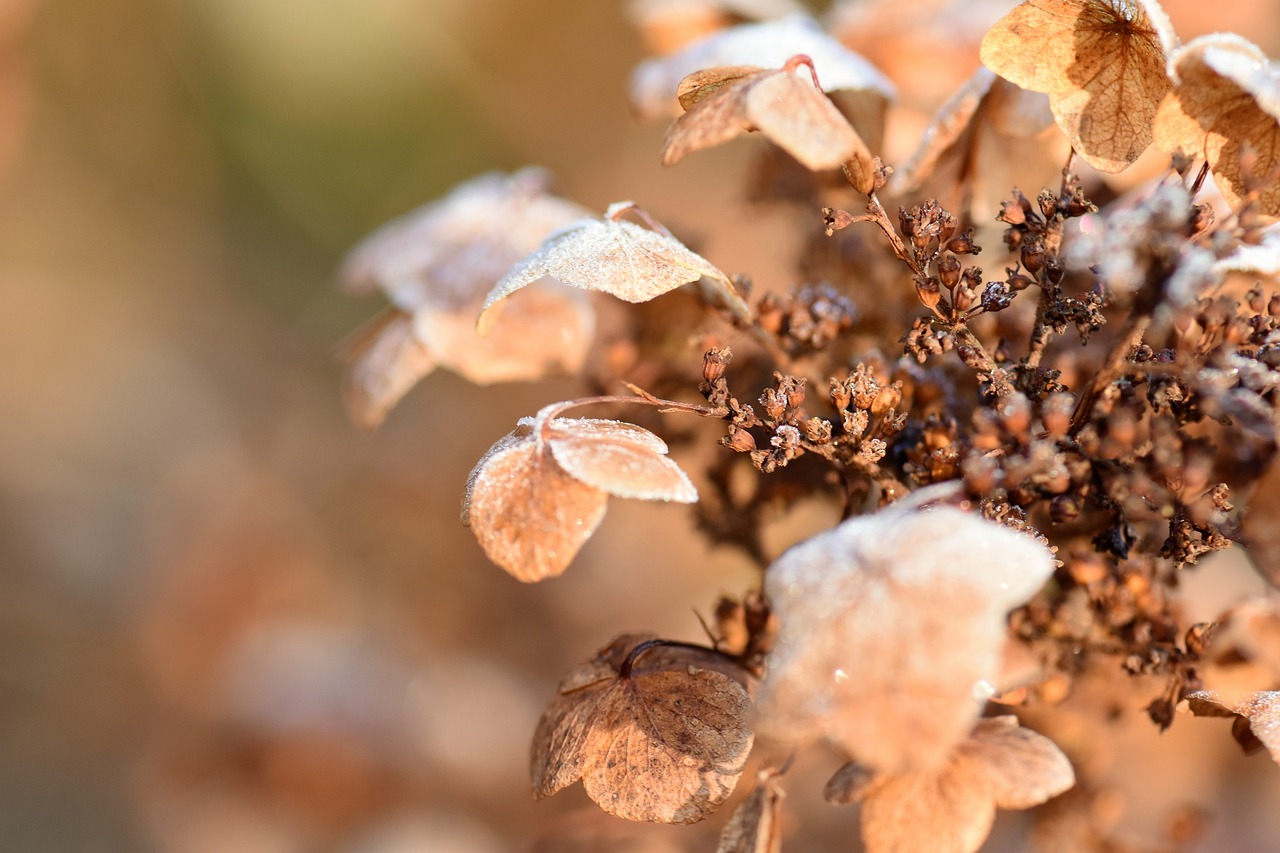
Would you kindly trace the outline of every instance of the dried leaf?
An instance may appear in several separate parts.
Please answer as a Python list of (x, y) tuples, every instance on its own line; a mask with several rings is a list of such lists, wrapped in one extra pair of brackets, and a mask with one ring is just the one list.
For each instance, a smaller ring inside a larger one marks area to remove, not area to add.
[(1176, 46), (1176, 37), (1165, 13), (1154, 0), (1027, 0), (1001, 19), (988, 33), (981, 45), (981, 60), (991, 70), (1025, 89), (1048, 94), (1055, 119), (1077, 152), (1092, 166), (1107, 173), (1125, 170), (1150, 144), (1156, 109), (1172, 85), (1166, 72), (1166, 54)]
[(697, 500), (696, 491), (678, 466), (666, 456), (666, 445), (658, 437), (636, 426), (615, 421), (553, 418), (564, 406), (557, 403), (542, 410), (533, 418), (521, 419), (517, 429), (496, 443), (477, 464), (469, 476), (462, 512), (463, 523), (470, 525), (489, 559), (523, 582), (534, 582), (561, 574), (603, 518), (609, 494), (633, 498), (691, 503)]
[(636, 207), (631, 201), (612, 204), (603, 219), (582, 219), (550, 237), (534, 252), (509, 271), (487, 296), (476, 327), (482, 335), (490, 331), (499, 314), (495, 307), (512, 294), (545, 277), (553, 278), (572, 287), (603, 292), (632, 303), (645, 302), (679, 287), (705, 278), (717, 284), (723, 303), (737, 302), (736, 310), (744, 315), (746, 311), (727, 276), (708, 261), (691, 251), (669, 234), (647, 229), (618, 217)]
[[(737, 67), (728, 72), (737, 76), (714, 79), (714, 84), (706, 84), (709, 72), (698, 72), (694, 81), (687, 77), (680, 83), (681, 103), (693, 101), (687, 112), (671, 125), (663, 142), (662, 164), (671, 166), (691, 152), (718, 145), (744, 132), (758, 130), (811, 171), (836, 168), (847, 160), (856, 159), (871, 173), (871, 155), (858, 133), (811, 78), (812, 66), (796, 67), (809, 61), (804, 56), (792, 57), (782, 69), (744, 73)], [(710, 85), (715, 90), (703, 94)]]
[(1224, 696), (1214, 691), (1198, 691), (1187, 696), (1188, 707), (1196, 716), (1227, 716), (1234, 715), (1239, 718), (1233, 729), (1233, 734), (1248, 754), (1265, 748), (1275, 762), (1280, 763), (1280, 691), (1265, 691), (1254, 693), (1238, 700)]
[(827, 737), (864, 764), (881, 772), (928, 769), (943, 763), (969, 731), (1000, 674), (1006, 614), (1037, 591), (1053, 570), (1053, 555), (1036, 539), (949, 506), (923, 510), (892, 507), (874, 515), (856, 518), (787, 551), (766, 572), (766, 592), (783, 626), (761, 690), (760, 714), (771, 730), (792, 738)]
[(549, 233), (587, 214), (584, 209), (549, 193), (550, 176), (542, 169), (528, 168), (509, 176), (493, 172), (464, 183), (444, 198), (382, 227), (351, 252), (340, 275), (345, 288), (356, 293), (384, 292), (400, 312), (384, 316), (370, 333), (360, 335), (348, 351), (347, 400), (354, 419), (364, 427), (373, 428), (413, 384), (438, 364), (478, 383), (528, 380), (580, 370), (594, 333), (594, 314), (587, 295), (539, 283), (506, 317), (507, 331), (481, 339), (473, 328), (485, 296), (512, 265), (535, 248)]
[[(1241, 165), (1246, 148), (1255, 159), (1250, 170), (1259, 181), (1280, 171), (1280, 70), (1253, 44), (1235, 34), (1216, 34), (1199, 37), (1173, 53), (1168, 64), (1177, 82), (1173, 91), (1165, 97), (1155, 118), (1155, 137), (1160, 149), (1206, 159), (1224, 196), (1234, 205), (1242, 203), (1249, 190)], [(1259, 191), (1261, 208), (1271, 216), (1280, 215), (1280, 183), (1273, 180)]]
[(827, 784), (824, 795), (829, 801), (840, 803), (862, 801), (862, 837), (868, 853), (926, 849), (943, 853), (971, 853), (980, 847), (990, 832), (996, 808), (1020, 809), (1033, 807), (1069, 789), (1075, 781), (1072, 765), (1052, 741), (1020, 725), (1014, 715), (980, 720), (968, 737), (960, 743), (946, 764), (928, 771), (877, 776), (857, 763), (844, 765)]
[[(531, 767), (535, 796), (547, 796), (581, 777), (588, 795), (605, 811), (626, 819), (672, 823), (694, 823), (714, 811), (731, 793), (744, 768), (754, 738), (748, 726), (751, 700), (742, 682), (748, 677), (744, 671), (736, 678), (720, 670), (730, 664), (714, 651), (644, 639), (642, 635), (623, 635), (599, 652), (593, 660), (571, 672), (539, 723), (531, 751)], [(711, 657), (718, 659), (716, 667), (704, 666)], [(594, 678), (608, 669), (608, 678)]]
[(342, 349), (342, 359), (347, 366), (343, 387), (343, 401), (353, 422), (362, 429), (372, 429), (380, 424), (389, 410), (423, 377), (434, 369), (436, 362), (428, 347), (416, 337), (412, 316), (395, 308), (389, 308), (362, 327)]
[(803, 13), (757, 24), (747, 24), (723, 30), (691, 44), (669, 56), (640, 63), (632, 74), (631, 93), (633, 108), (643, 118), (652, 119), (665, 114), (678, 115), (680, 106), (675, 96), (681, 80), (700, 70), (731, 66), (782, 67), (791, 56), (802, 54), (810, 56), (825, 91), (871, 91), (888, 101), (896, 96), (892, 83), (871, 64), (827, 35), (816, 21)]
[(764, 770), (757, 774), (757, 785), (735, 811), (723, 829), (716, 853), (780, 853), (782, 837), (780, 822), (781, 803), (784, 794), (777, 784), (777, 772), (773, 770)]

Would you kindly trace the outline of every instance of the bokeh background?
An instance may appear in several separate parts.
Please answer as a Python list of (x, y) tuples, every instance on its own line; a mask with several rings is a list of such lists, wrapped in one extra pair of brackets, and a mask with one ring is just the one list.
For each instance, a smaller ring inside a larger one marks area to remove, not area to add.
[[(0, 0), (0, 695), (0, 849), (18, 851), (437, 851), (710, 849), (716, 829), (634, 828), (598, 816), (577, 789), (535, 806), (527, 792), (526, 753), (532, 725), (562, 671), (624, 629), (648, 629), (690, 640), (717, 593), (746, 589), (752, 569), (733, 555), (706, 549), (679, 508), (614, 503), (602, 528), (563, 579), (525, 588), (489, 564), (457, 518), (463, 483), (474, 461), (521, 416), (578, 392), (572, 380), (478, 389), (442, 372), (425, 380), (374, 435), (358, 433), (340, 410), (336, 345), (380, 306), (338, 294), (333, 275), (345, 251), (370, 229), (482, 171), (540, 163), (558, 174), (565, 194), (596, 210), (628, 197), (700, 239), (703, 253), (724, 267), (783, 285), (797, 241), (786, 209), (742, 206), (745, 143), (663, 172), (655, 157), (664, 128), (634, 123), (625, 104), (626, 74), (644, 51), (618, 3), (570, 0)], [(1209, 12), (1182, 1), (1168, 5), (1180, 36), (1235, 28), (1278, 56), (1276, 2), (1218, 4)], [(855, 845), (851, 815), (830, 836)], [(1261, 760), (1220, 772), (1276, 773)]]

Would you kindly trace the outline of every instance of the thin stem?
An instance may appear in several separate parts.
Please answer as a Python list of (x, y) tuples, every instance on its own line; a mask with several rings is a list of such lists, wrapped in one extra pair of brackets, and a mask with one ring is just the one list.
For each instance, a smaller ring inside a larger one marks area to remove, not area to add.
[(620, 680), (630, 679), (636, 661), (646, 652), (658, 647), (677, 648), (709, 653), (717, 655), (732, 663), (738, 663), (736, 658), (718, 649), (688, 642), (660, 639), (651, 639), (640, 643), (630, 650), (620, 667), (618, 676)]
[(1088, 421), (1092, 413), (1093, 406), (1104, 389), (1110, 384), (1125, 374), (1124, 366), (1128, 359), (1129, 353), (1139, 345), (1151, 321), (1151, 316), (1142, 315), (1131, 317), (1126, 326), (1121, 338), (1109, 354), (1107, 360), (1077, 404), (1068, 433), (1069, 437), (1075, 437)]
[(550, 422), (570, 409), (595, 404), (623, 404), (630, 403), (658, 407), (664, 412), (685, 412), (708, 418), (722, 419), (729, 414), (728, 409), (724, 407), (716, 408), (658, 398), (633, 385), (628, 386), (636, 392), (636, 396), (614, 395), (580, 398), (551, 405), (540, 411), (537, 415), (542, 422), (542, 432), (544, 436)]

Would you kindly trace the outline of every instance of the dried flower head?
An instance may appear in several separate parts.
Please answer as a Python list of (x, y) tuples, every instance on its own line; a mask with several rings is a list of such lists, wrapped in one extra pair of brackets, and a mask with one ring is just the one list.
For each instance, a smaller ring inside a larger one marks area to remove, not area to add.
[(751, 703), (747, 688), (749, 676), (715, 651), (656, 639), (651, 635), (623, 634), (566, 675), (539, 722), (531, 748), (531, 771), (534, 793), (541, 799), (581, 779), (588, 794), (606, 812), (631, 820), (682, 824), (699, 821), (715, 810), (733, 790), (745, 766), (754, 738), (748, 725)]
[[(696, 72), (682, 80), (677, 95), (688, 111), (671, 125), (662, 144), (662, 164), (673, 165), (691, 152), (716, 146), (746, 131), (759, 131), (810, 170), (833, 169), (854, 158), (861, 164), (858, 173), (873, 174), (872, 156), (863, 140), (821, 89), (810, 59), (803, 55), (791, 57), (781, 69), (771, 70), (735, 67)], [(859, 191), (870, 192), (870, 182)]]
[(781, 67), (793, 56), (800, 54), (809, 56), (826, 92), (846, 91), (867, 92), (887, 102), (895, 96), (893, 84), (871, 64), (827, 35), (813, 19), (801, 13), (770, 21), (728, 28), (702, 39), (667, 57), (645, 61), (635, 68), (631, 81), (632, 108), (643, 118), (650, 119), (666, 114), (679, 114), (680, 106), (675, 95), (681, 80), (700, 70), (730, 66)]
[(567, 406), (562, 402), (544, 408), (532, 418), (521, 419), (517, 429), (493, 445), (470, 473), (461, 514), (490, 559), (520, 581), (533, 582), (561, 574), (602, 520), (609, 494), (631, 498), (692, 503), (698, 494), (682, 470), (666, 456), (668, 446), (654, 434), (630, 423), (609, 420), (556, 418)]
[(1162, 150), (1206, 159), (1224, 196), (1234, 205), (1239, 205), (1252, 189), (1257, 190), (1262, 211), (1280, 217), (1280, 182), (1275, 181), (1280, 169), (1280, 71), (1254, 44), (1237, 35), (1220, 33), (1197, 38), (1171, 54), (1168, 66), (1177, 86), (1164, 99), (1155, 118), (1155, 139)]
[(939, 853), (971, 853), (980, 847), (990, 831), (996, 808), (1021, 809), (1033, 807), (1069, 789), (1076, 781), (1071, 763), (1051, 740), (1019, 725), (1017, 718), (1010, 715), (980, 720), (966, 739), (959, 744), (945, 765), (930, 771), (897, 775), (877, 775), (856, 763), (845, 764), (827, 784), (824, 795), (834, 803), (862, 802), (861, 823), (863, 842), (869, 853), (927, 849)]
[(534, 249), (548, 234), (585, 215), (584, 208), (550, 194), (550, 176), (543, 170), (529, 167), (510, 176), (492, 172), (462, 184), (444, 198), (382, 227), (353, 250), (342, 268), (341, 281), (348, 291), (364, 294), (380, 289), (394, 305), (353, 338), (343, 353), (348, 367), (344, 396), (354, 421), (371, 429), (419, 379), (440, 365), (478, 383), (530, 380), (580, 370), (594, 333), (594, 314), (586, 296), (542, 284), (505, 320), (506, 331), (481, 339), (473, 329), (485, 296), (514, 263)]
[(1055, 119), (1079, 155), (1102, 172), (1119, 172), (1128, 166), (1150, 145), (1156, 109), (1171, 86), (1165, 67), (1167, 54), (1178, 42), (1166, 15), (1155, 0), (1026, 0), (998, 22), (981, 42), (982, 63), (1001, 76), (1028, 90), (1047, 93)]
[(931, 769), (942, 763), (969, 731), (999, 677), (1007, 613), (1037, 591), (1053, 570), (1053, 555), (1035, 539), (973, 514), (949, 507), (920, 510), (892, 506), (874, 515), (854, 518), (789, 550), (773, 563), (766, 576), (766, 592), (782, 625), (777, 647), (770, 659), (759, 702), (762, 725), (794, 738), (825, 736), (868, 767), (887, 773)]
[[(547, 238), (540, 247), (508, 272), (488, 293), (476, 325), (482, 335), (490, 332), (509, 296), (545, 278), (551, 278), (572, 287), (606, 293), (632, 303), (648, 301), (683, 285), (705, 280), (702, 293), (740, 317), (748, 312), (726, 274), (682, 244), (632, 202), (617, 202), (610, 206), (603, 218), (582, 218)], [(652, 230), (620, 218), (631, 211), (653, 226)]]

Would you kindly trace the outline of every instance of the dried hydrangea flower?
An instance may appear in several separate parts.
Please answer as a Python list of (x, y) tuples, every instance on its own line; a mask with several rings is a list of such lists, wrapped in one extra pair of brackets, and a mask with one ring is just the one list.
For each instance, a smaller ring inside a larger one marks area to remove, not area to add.
[(746, 24), (717, 32), (667, 57), (645, 61), (636, 67), (631, 80), (631, 98), (634, 111), (643, 118), (650, 119), (666, 114), (678, 114), (680, 107), (676, 95), (680, 81), (692, 73), (705, 69), (728, 66), (782, 67), (793, 55), (802, 54), (810, 56), (825, 91), (869, 92), (885, 102), (897, 95), (892, 83), (871, 64), (827, 35), (811, 17), (801, 14), (756, 24)]
[(561, 574), (602, 520), (609, 494), (630, 498), (692, 503), (698, 494), (682, 470), (666, 456), (667, 446), (658, 436), (636, 425), (612, 420), (555, 418), (566, 406), (558, 402), (539, 411), (535, 417), (521, 419), (517, 429), (493, 445), (470, 473), (461, 515), (491, 560), (522, 582), (533, 582)]
[[(835, 169), (850, 160), (859, 160), (858, 174), (873, 175), (872, 155), (863, 140), (822, 90), (808, 56), (800, 55), (790, 58), (781, 69), (770, 70), (738, 66), (695, 72), (681, 81), (677, 95), (687, 111), (669, 127), (662, 148), (662, 165), (672, 165), (691, 153), (721, 144), (745, 132), (757, 130), (810, 170)], [(856, 189), (869, 193), (870, 183)]]
[(682, 824), (699, 821), (715, 810), (732, 792), (746, 764), (754, 738), (748, 724), (751, 704), (747, 688), (748, 674), (714, 651), (656, 639), (651, 635), (623, 634), (565, 676), (539, 722), (531, 748), (531, 772), (536, 797), (547, 797), (581, 778), (588, 795), (606, 812), (631, 820)]
[[(686, 284), (698, 282), (707, 301), (721, 305), (741, 319), (750, 313), (726, 274), (686, 247), (631, 201), (612, 203), (603, 218), (588, 217), (576, 220), (549, 237), (502, 278), (489, 293), (480, 312), (476, 327), (481, 334), (488, 334), (510, 296), (548, 277), (578, 289), (602, 292), (633, 303), (645, 302)], [(631, 211), (653, 226), (649, 229), (621, 218)]]
[[(1254, 161), (1249, 169), (1255, 179), (1263, 180), (1280, 168), (1280, 68), (1271, 63), (1258, 47), (1238, 35), (1222, 33), (1198, 37), (1169, 56), (1169, 69), (1177, 84), (1165, 98), (1155, 118), (1155, 138), (1161, 149), (1207, 160), (1220, 190), (1232, 205), (1240, 205), (1249, 191), (1247, 177), (1241, 169), (1246, 147)], [(1273, 181), (1259, 190), (1262, 210), (1272, 216), (1280, 215), (1280, 182)]]
[(1053, 553), (1032, 537), (951, 506), (923, 510), (892, 506), (876, 514), (855, 518), (786, 551), (766, 572), (766, 593), (781, 623), (781, 633), (758, 698), (761, 722), (769, 731), (795, 739), (827, 737), (866, 767), (889, 773), (932, 769), (944, 762), (969, 731), (1000, 676), (1007, 613), (1038, 590), (1054, 569)]
[(1075, 150), (1093, 167), (1105, 172), (1121, 172), (1152, 143), (1152, 122), (1159, 104), (1172, 85), (1166, 70), (1166, 57), (1178, 42), (1165, 12), (1154, 0), (1025, 0), (990, 29), (981, 46), (982, 63), (995, 72), (1025, 89), (1048, 94), (1055, 119)]
[(482, 339), (473, 328), (486, 295), (511, 266), (539, 245), (548, 234), (587, 214), (584, 208), (550, 194), (550, 176), (543, 170), (529, 167), (510, 176), (492, 172), (462, 184), (445, 197), (384, 226), (353, 250), (340, 273), (344, 288), (355, 293), (383, 292), (394, 304), (349, 343), (343, 356), (348, 365), (344, 396), (354, 421), (372, 429), (416, 381), (440, 365), (478, 383), (530, 380), (579, 370), (593, 339), (595, 317), (587, 296), (540, 283), (507, 317), (502, 330)]
[(876, 774), (856, 763), (845, 764), (827, 784), (823, 795), (834, 803), (862, 802), (861, 823), (863, 842), (868, 853), (927, 849), (933, 853), (972, 853), (980, 848), (990, 832), (996, 808), (1023, 809), (1038, 805), (1072, 787), (1076, 781), (1071, 763), (1051, 740), (1019, 725), (1017, 718), (1010, 715), (980, 720), (943, 766), (927, 771), (897, 775)]

